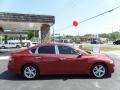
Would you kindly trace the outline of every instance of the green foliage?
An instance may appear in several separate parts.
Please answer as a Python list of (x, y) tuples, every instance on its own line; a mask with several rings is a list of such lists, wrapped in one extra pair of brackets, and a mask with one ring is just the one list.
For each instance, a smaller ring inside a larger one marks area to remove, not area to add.
[(109, 34), (103, 33), (98, 35), (100, 36), (99, 37), (105, 38), (109, 38)]
[(37, 30), (29, 30), (28, 33), (28, 38), (29, 40), (35, 37), (38, 37), (39, 35)]
[(112, 32), (114, 33), (110, 33), (106, 34), (106, 33), (99, 34), (99, 37), (106, 38), (111, 41), (114, 41), (120, 39), (120, 32)]
[[(59, 36), (55, 38), (64, 39), (70, 39), (75, 42), (82, 41), (80, 42), (91, 41), (91, 38), (97, 37), (93, 34), (85, 34), (84, 36), (80, 36), (76, 35), (76, 36), (69, 35)], [(99, 37), (102, 38), (106, 38), (106, 41), (103, 42), (113, 41), (120, 40), (120, 32), (114, 32), (112, 33), (105, 33), (99, 34)]]

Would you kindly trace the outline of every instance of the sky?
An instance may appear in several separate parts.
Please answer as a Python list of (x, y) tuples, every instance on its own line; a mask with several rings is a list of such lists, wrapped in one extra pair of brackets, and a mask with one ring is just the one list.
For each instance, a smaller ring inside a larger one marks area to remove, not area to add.
[[(120, 0), (0, 0), (0, 12), (8, 12), (19, 13), (34, 14), (47, 15), (51, 15), (55, 16), (55, 22), (54, 26), (55, 34), (66, 35), (77, 35), (92, 34), (107, 33), (111, 33), (113, 27), (113, 31), (118, 31), (120, 28), (120, 8), (113, 11), (113, 12), (105, 14), (101, 16), (83, 23), (81, 23), (76, 27), (72, 26), (72, 25), (73, 20), (76, 20), (80, 22), (84, 20), (99, 14), (103, 12), (107, 11), (120, 5)], [(67, 26), (68, 26), (71, 25), (71, 27), (66, 29), (63, 28)], [(52, 29), (51, 27), (51, 31), (52, 33)]]

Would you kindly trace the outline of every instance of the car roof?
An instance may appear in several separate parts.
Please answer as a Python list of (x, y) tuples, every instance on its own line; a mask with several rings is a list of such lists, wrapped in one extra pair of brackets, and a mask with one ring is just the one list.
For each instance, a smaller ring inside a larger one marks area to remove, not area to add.
[(61, 45), (66, 46), (70, 46), (70, 45), (63, 43), (43, 43), (41, 44), (37, 44), (40, 45), (49, 45), (47, 46), (52, 45)]
[(37, 45), (30, 48), (33, 48), (41, 46), (45, 46), (58, 45), (67, 46), (71, 47), (73, 46), (63, 43), (41, 43)]

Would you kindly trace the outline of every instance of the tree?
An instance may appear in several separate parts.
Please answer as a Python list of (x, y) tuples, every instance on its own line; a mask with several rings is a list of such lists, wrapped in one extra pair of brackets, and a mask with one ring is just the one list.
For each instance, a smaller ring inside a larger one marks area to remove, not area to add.
[(38, 31), (39, 30), (27, 30), (28, 34), (28, 38), (29, 40), (35, 37), (38, 37), (39, 36)]
[(0, 27), (0, 32), (4, 32), (4, 31), (2, 27)]
[(120, 32), (112, 32), (114, 33), (110, 33), (109, 36), (109, 40), (115, 41), (119, 39), (120, 39)]
[(100, 36), (99, 37), (105, 38), (109, 38), (109, 34), (103, 33), (98, 35)]

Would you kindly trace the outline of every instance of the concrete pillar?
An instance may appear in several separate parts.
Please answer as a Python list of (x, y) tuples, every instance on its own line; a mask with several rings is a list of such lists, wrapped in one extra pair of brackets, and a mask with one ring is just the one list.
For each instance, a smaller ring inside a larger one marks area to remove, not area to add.
[(43, 24), (41, 28), (41, 40), (42, 44), (44, 42), (51, 42), (50, 33), (50, 25), (44, 24)]
[(41, 44), (41, 26), (40, 29), (38, 33), (39, 33), (39, 41)]

